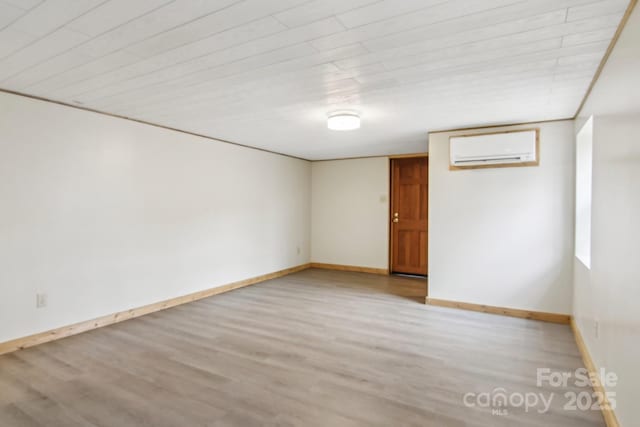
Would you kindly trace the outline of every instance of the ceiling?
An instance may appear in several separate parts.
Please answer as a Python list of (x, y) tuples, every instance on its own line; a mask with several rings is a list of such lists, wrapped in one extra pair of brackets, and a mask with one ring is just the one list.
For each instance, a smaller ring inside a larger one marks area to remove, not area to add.
[[(629, 0), (107, 0), (0, 0), (0, 88), (50, 99), (308, 159), (321, 159), (419, 152), (426, 150), (427, 132), (442, 129), (569, 118), (574, 115), (619, 24)], [(326, 127), (327, 112), (345, 108), (361, 112), (362, 129), (349, 132), (329, 131)]]
[[(636, 7), (629, 17), (612, 53), (607, 62), (580, 114), (582, 120), (586, 120), (590, 115), (625, 117), (640, 116), (640, 84), (630, 85), (629, 82), (637, 81), (640, 74), (640, 7)], [(633, 156), (630, 152), (624, 155), (628, 158)], [(640, 156), (636, 155), (636, 162), (640, 161)]]

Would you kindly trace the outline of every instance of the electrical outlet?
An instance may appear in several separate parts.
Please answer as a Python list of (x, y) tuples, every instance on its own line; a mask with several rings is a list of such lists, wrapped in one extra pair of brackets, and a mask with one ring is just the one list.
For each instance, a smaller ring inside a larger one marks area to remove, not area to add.
[(47, 306), (47, 294), (41, 293), (40, 293), (36, 295), (36, 307), (39, 308), (43, 308)]
[(297, 246), (296, 249), (298, 255), (302, 254), (301, 253), (301, 250), (299, 246)]
[(594, 323), (594, 328), (595, 338), (599, 338), (599, 321), (597, 318)]

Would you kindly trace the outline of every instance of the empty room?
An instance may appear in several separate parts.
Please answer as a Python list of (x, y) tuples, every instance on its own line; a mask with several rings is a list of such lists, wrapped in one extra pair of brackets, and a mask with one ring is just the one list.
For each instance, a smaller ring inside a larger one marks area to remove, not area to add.
[(635, 0), (0, 0), (0, 427), (158, 427), (233, 426), (640, 427), (640, 295), (640, 8)]

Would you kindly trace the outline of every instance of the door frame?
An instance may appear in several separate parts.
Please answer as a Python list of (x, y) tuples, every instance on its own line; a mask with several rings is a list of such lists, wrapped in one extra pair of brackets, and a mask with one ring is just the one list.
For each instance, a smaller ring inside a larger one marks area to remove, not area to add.
[[(429, 155), (428, 151), (423, 153), (419, 153), (388, 156), (389, 164), (389, 193), (388, 226), (388, 270), (389, 274), (393, 274), (393, 247), (394, 249), (393, 229), (391, 223), (393, 215), (393, 160), (408, 158), (425, 158), (429, 159)], [(427, 221), (427, 245), (429, 242), (429, 235), (428, 231), (429, 225), (429, 221)], [(429, 271), (429, 264), (427, 261), (427, 278)], [(429, 187), (427, 184), (427, 198), (429, 195)], [(428, 279), (427, 282), (427, 297), (429, 293), (428, 290)], [(430, 204), (428, 204), (428, 210), (430, 210)]]

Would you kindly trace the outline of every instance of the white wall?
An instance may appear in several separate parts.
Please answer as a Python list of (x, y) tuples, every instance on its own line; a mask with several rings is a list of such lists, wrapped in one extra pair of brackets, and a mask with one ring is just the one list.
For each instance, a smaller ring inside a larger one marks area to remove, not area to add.
[[(309, 262), (310, 163), (119, 119), (21, 97), (0, 93), (0, 342)], [(36, 292), (48, 293), (48, 308), (36, 308)]]
[(534, 167), (498, 168), (455, 171), (449, 171), (449, 136), (470, 132), (431, 133), (429, 140), (430, 157), (429, 180), (429, 232), (429, 296), (433, 298), (547, 312), (571, 313), (572, 290), (574, 179), (573, 121), (558, 122), (496, 128), (491, 131), (540, 127), (540, 166)]
[(312, 243), (311, 256), (312, 262), (346, 265), (386, 269), (388, 265), (389, 185), (389, 159), (385, 157), (315, 162), (312, 165)]
[(640, 396), (640, 370), (637, 365), (640, 357), (640, 218), (640, 112), (633, 117), (611, 116), (594, 116), (593, 186), (591, 270), (576, 257), (576, 266), (574, 316), (596, 365), (616, 373), (620, 378), (619, 385), (608, 389), (617, 393), (618, 415), (622, 426), (634, 426), (638, 416), (634, 408)]
[(622, 427), (637, 425), (639, 416), (637, 403), (640, 398), (640, 370), (637, 365), (640, 358), (640, 83), (640, 8), (636, 6), (599, 79), (576, 122), (576, 132), (590, 116), (594, 116), (593, 153), (593, 179), (591, 237), (591, 270), (575, 259), (574, 317), (595, 364), (618, 375), (619, 381), (615, 387), (608, 387), (608, 391), (616, 393), (617, 408), (615, 412)]

